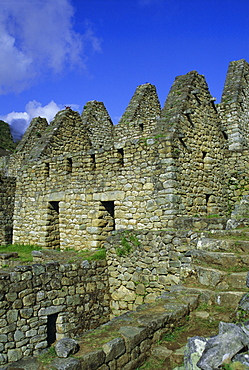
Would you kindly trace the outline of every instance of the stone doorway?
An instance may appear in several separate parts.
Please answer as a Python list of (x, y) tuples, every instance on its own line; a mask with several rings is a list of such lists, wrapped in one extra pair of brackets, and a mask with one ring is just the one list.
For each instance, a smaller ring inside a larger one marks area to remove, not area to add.
[(56, 340), (56, 322), (58, 317), (58, 313), (53, 313), (55, 314), (48, 315), (47, 318), (47, 339), (48, 347), (50, 347)]
[(48, 218), (47, 235), (46, 246), (54, 249), (59, 248), (60, 248), (60, 237), (59, 216), (59, 209), (60, 209), (58, 201), (50, 201), (48, 205)]
[(102, 243), (110, 233), (111, 231), (115, 230), (115, 208), (114, 201), (102, 201), (99, 207), (99, 213), (100, 215), (98, 219), (98, 224), (101, 231), (99, 235), (99, 239)]

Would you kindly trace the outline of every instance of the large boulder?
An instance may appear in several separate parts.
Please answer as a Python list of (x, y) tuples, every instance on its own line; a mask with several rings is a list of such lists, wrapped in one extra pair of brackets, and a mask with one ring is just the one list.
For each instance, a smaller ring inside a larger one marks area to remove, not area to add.
[(197, 366), (203, 370), (212, 370), (217, 368), (226, 362), (230, 362), (235, 355), (242, 350), (247, 348), (249, 344), (248, 328), (245, 326), (225, 323), (221, 322), (219, 326), (219, 335), (210, 338), (207, 342), (204, 350), (199, 361), (197, 362)]
[(67, 358), (69, 355), (74, 354), (79, 350), (79, 345), (74, 339), (70, 338), (64, 338), (60, 340), (55, 344), (55, 350), (58, 357), (63, 358)]
[(184, 369), (189, 370), (199, 370), (201, 369), (197, 366), (197, 362), (199, 361), (208, 340), (205, 338), (198, 336), (190, 338), (189, 337), (186, 347), (184, 357)]

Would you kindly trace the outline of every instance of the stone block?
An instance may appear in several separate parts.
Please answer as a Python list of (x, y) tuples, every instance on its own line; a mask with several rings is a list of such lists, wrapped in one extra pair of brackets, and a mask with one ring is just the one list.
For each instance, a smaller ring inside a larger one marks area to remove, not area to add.
[(102, 346), (102, 348), (106, 355), (106, 362), (112, 361), (114, 359), (121, 356), (121, 355), (125, 353), (125, 344), (123, 339), (121, 338), (115, 338)]
[[(58, 370), (82, 370), (83, 368), (80, 363), (80, 360), (79, 360), (75, 358), (70, 358), (64, 359), (60, 358), (54, 360), (49, 364), (49, 368), (51, 369)], [(95, 369), (97, 368), (93, 368), (91, 369)], [(85, 367), (84, 369), (86, 369)]]
[(38, 313), (38, 316), (46, 316), (57, 313), (63, 312), (65, 310), (65, 306), (63, 305), (59, 306), (52, 306), (45, 308), (41, 308)]
[(131, 352), (132, 349), (143, 341), (147, 336), (147, 329), (143, 327), (143, 328), (131, 326), (122, 326), (121, 328), (120, 326), (119, 332), (124, 338), (126, 346), (127, 351), (130, 352)]
[(92, 352), (91, 352), (83, 356), (80, 361), (81, 363), (81, 370), (90, 370), (88, 369), (95, 370), (99, 368), (105, 361), (105, 354), (103, 350), (97, 350)]
[(125, 286), (121, 285), (117, 290), (113, 292), (111, 296), (112, 296), (113, 299), (119, 301), (119, 300), (123, 300), (128, 302), (132, 302), (135, 301), (136, 297), (136, 296), (135, 292), (128, 289)]
[(22, 357), (22, 353), (21, 349), (9, 349), (7, 353), (8, 361), (11, 362), (17, 361), (21, 359)]
[(33, 314), (33, 308), (24, 308), (20, 310), (20, 316), (27, 319), (28, 318), (30, 318)]

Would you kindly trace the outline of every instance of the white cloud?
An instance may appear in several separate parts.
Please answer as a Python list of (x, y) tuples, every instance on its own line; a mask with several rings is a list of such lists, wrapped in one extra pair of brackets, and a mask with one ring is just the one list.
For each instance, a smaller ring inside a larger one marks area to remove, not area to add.
[(93, 51), (100, 51), (100, 41), (94, 34), (89, 24), (86, 24), (86, 30), (84, 34), (80, 34), (74, 31), (73, 26), (73, 22), (74, 10), (69, 0), (37, 0), (33, 1), (29, 0), (15, 0), (1, 3), (0, 14), (0, 94), (12, 92), (19, 92), (23, 90), (43, 74), (50, 72), (57, 74), (65, 70), (72, 68), (85, 68), (86, 53), (85, 50), (90, 46)]
[[(49, 123), (58, 111), (64, 108), (64, 107), (58, 105), (53, 101), (44, 106), (39, 102), (34, 100), (27, 103), (24, 112), (11, 112), (4, 116), (0, 116), (0, 119), (8, 123), (9, 123), (12, 133), (15, 139), (19, 139), (23, 134), (26, 130), (29, 124), (32, 119), (39, 116), (46, 118)], [(78, 107), (74, 106), (73, 108)]]

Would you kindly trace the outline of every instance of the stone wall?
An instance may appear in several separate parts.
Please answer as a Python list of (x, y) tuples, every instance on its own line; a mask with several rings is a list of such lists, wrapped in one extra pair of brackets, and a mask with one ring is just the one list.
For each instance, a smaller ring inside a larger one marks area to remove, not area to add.
[[(37, 244), (43, 246), (48, 246), (50, 225), (54, 221), (49, 207), (56, 202), (58, 206), (60, 242), (56, 247), (81, 249), (101, 246), (106, 237), (106, 232), (116, 229), (130, 228), (147, 229), (159, 229), (169, 226), (172, 218), (171, 210), (174, 206), (174, 198), (171, 193), (171, 179), (172, 169), (170, 165), (170, 143), (164, 139), (158, 138), (131, 142), (127, 142), (122, 153), (117, 149), (104, 150), (100, 148), (95, 150), (94, 164), (92, 158), (92, 152), (81, 152), (71, 155), (71, 168), (69, 168), (66, 155), (53, 157), (50, 163), (40, 161), (31, 163), (24, 168), (18, 179), (15, 202), (14, 229), (14, 242)], [(109, 213), (108, 206), (112, 207), (113, 212), (111, 216), (114, 221), (111, 226), (106, 218)]]
[(38, 263), (28, 266), (16, 266), (12, 271), (0, 273), (0, 311), (1, 315), (0, 322), (0, 365), (18, 360), (23, 357), (37, 355), (41, 349), (46, 348), (54, 341), (63, 337), (80, 334), (88, 329), (92, 329), (109, 320), (110, 310), (107, 270), (105, 261), (84, 262), (80, 263), (61, 264), (57, 262), (49, 262), (44, 264)]
[(145, 137), (149, 137), (153, 132), (156, 124), (161, 112), (160, 105), (155, 86), (148, 83), (138, 86), (128, 106), (120, 120), (114, 131), (114, 142), (124, 141), (128, 139)]
[(14, 204), (15, 192), (16, 182), (14, 177), (8, 177), (0, 176), (0, 195), (1, 193), (0, 200), (0, 245), (12, 244), (13, 226), (13, 218)]
[[(191, 218), (182, 220), (181, 227), (186, 226), (186, 229), (171, 229), (160, 231), (142, 231), (140, 230), (132, 231), (123, 230), (108, 238), (106, 242), (109, 283), (111, 300), (110, 305), (113, 316), (122, 314), (129, 310), (133, 310), (140, 304), (153, 302), (164, 292), (170, 291), (172, 285), (177, 285), (181, 279), (187, 276), (191, 269), (191, 257), (185, 254), (190, 250), (195, 248), (199, 235), (195, 230), (210, 230), (214, 228), (223, 229), (226, 224), (226, 219), (206, 219)], [(190, 225), (192, 229), (188, 228)]]
[(221, 104), (219, 106), (219, 111), (225, 136), (228, 140), (229, 150), (240, 150), (248, 146), (248, 127), (247, 118), (249, 106), (248, 104), (249, 90), (248, 86), (249, 76), (249, 66), (247, 62), (243, 60), (234, 61), (230, 63), (222, 96)]
[[(37, 244), (43, 246), (57, 248), (96, 248), (103, 245), (106, 236), (116, 229), (135, 229), (158, 230), (169, 227), (173, 227), (179, 217), (188, 216), (227, 215), (249, 188), (248, 177), (247, 118), (247, 98), (248, 94), (246, 80), (249, 69), (248, 65), (244, 60), (231, 63), (224, 90), (222, 103), (218, 106), (209, 91), (204, 77), (195, 71), (177, 77), (161, 112), (155, 87), (148, 83), (138, 87), (118, 125), (114, 127), (103, 103), (92, 101), (85, 105), (82, 116), (68, 108), (58, 113), (49, 126), (41, 117), (34, 121), (19, 145), (17, 153), (9, 159), (9, 165), (3, 162), (3, 173), (17, 176), (14, 217), (14, 242)], [(242, 141), (237, 137), (244, 137)]]
[[(114, 127), (110, 117), (103, 103), (96, 101), (90, 101), (85, 104), (81, 117), (82, 117), (82, 124), (86, 127), (89, 138), (91, 142), (91, 146), (96, 149), (104, 147), (109, 147), (113, 146), (113, 135)], [(101, 135), (99, 135), (99, 130), (101, 126)]]
[(162, 112), (161, 118), (156, 129), (158, 133), (168, 131), (172, 132), (172, 166), (175, 170), (175, 175), (172, 179), (172, 186), (176, 189), (175, 193), (178, 197), (179, 208), (176, 215), (194, 215), (203, 216), (206, 214), (225, 214), (227, 202), (223, 202), (226, 195), (223, 179), (224, 177), (224, 169), (222, 163), (224, 149), (226, 142), (222, 134), (220, 127), (220, 121), (217, 110), (214, 104), (214, 100), (210, 94), (204, 77), (193, 71), (186, 75), (177, 77), (171, 89)]

